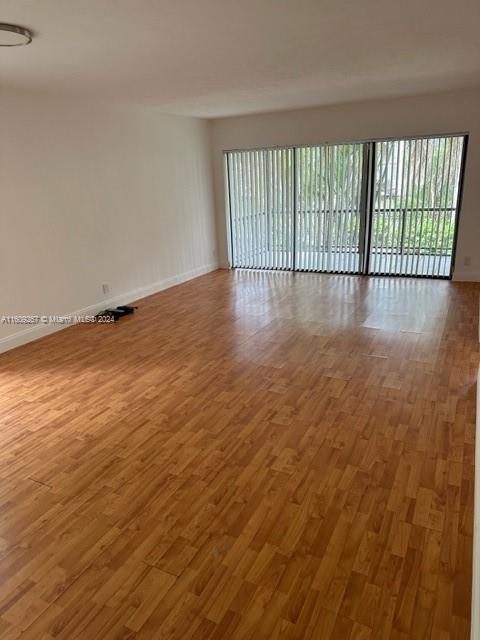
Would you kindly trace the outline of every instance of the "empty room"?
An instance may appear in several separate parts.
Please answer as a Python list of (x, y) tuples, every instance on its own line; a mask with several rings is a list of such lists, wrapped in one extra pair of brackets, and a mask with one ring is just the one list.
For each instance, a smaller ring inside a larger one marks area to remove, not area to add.
[(480, 640), (480, 473), (476, 474), (478, 407), (480, 267), (480, 4), (477, 0), (439, 1), (253, 0), (0, 0), (0, 640)]

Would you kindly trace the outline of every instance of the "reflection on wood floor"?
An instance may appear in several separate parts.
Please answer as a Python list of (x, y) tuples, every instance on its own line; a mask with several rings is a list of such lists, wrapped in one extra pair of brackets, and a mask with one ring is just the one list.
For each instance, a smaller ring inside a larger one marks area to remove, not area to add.
[(469, 637), (474, 457), (475, 378), (478, 365), (478, 285), (436, 281), (240, 271), (218, 271), (140, 301), (138, 312), (114, 325), (74, 327), (0, 356), (1, 484), (0, 638), (25, 640), (182, 638), (210, 639), (410, 639), (457, 640)]

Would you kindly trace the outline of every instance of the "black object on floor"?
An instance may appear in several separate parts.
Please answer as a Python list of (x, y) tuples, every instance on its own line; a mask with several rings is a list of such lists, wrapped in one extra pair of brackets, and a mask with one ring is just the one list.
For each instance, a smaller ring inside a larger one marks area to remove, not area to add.
[(117, 310), (121, 310), (125, 315), (132, 314), (137, 307), (126, 305), (121, 305), (116, 308)]
[(112, 318), (115, 322), (119, 319), (127, 315), (132, 314), (137, 307), (125, 305), (110, 309), (107, 309), (101, 313), (97, 314), (97, 318)]

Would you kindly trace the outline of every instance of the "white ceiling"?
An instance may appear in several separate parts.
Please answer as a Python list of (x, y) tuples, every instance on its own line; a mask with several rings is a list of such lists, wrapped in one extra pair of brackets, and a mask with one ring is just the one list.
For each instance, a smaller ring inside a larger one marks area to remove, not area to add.
[(172, 113), (212, 117), (469, 87), (480, 85), (480, 0), (0, 0), (0, 21), (15, 23), (33, 29), (37, 36), (29, 47), (0, 48), (0, 85), (81, 94), (86, 97), (157, 105)]

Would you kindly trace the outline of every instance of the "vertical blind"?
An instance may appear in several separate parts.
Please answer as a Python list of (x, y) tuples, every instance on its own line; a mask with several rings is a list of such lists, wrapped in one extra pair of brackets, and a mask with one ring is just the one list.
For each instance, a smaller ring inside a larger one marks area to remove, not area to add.
[(293, 172), (293, 149), (271, 149), (266, 150), (242, 151), (228, 154), (228, 174), (233, 266), (240, 267), (275, 269), (293, 269)]
[(372, 222), (370, 264), (369, 272), (374, 274), (412, 275), (444, 277), (450, 274), (453, 253), (461, 163), (464, 139), (457, 136), (379, 142), (375, 145), (374, 200)]
[(412, 275), (449, 278), (452, 268), (464, 147), (464, 136), (439, 137), (346, 144), (334, 144), (303, 147), (232, 151), (226, 153), (226, 186), (229, 211), (231, 264), (235, 267), (342, 273), (364, 273), (386, 275)]
[(363, 144), (346, 144), (303, 147), (296, 150), (296, 248), (296, 269), (304, 271), (358, 273), (360, 269), (360, 245), (361, 201), (363, 162)]

